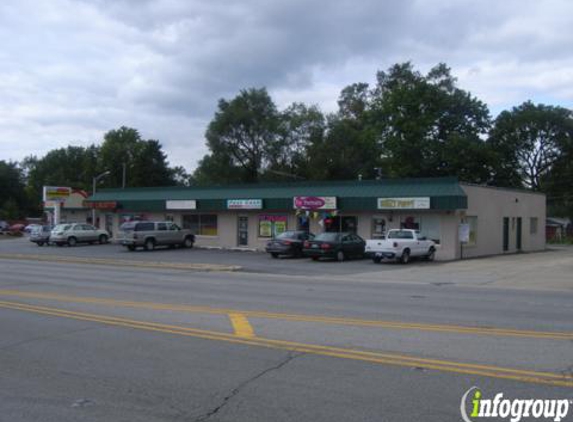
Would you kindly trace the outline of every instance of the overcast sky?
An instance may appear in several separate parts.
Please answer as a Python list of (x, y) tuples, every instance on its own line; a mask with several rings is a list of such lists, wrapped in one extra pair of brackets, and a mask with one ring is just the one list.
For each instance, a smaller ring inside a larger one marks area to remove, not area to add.
[(449, 65), (460, 86), (488, 104), (493, 115), (527, 100), (573, 108), (573, 0), (318, 0), (236, 0), (1, 0), (0, 11), (0, 159), (19, 160), (30, 154), (41, 156), (53, 148), (100, 143), (105, 132), (123, 125), (138, 129), (144, 138), (160, 140), (172, 165), (182, 165), (191, 171), (205, 152), (204, 132), (220, 98), (233, 98), (241, 89), (266, 86), (281, 110), (293, 101), (319, 105), (324, 112), (334, 111), (340, 90), (352, 82), (373, 82), (377, 70), (385, 70), (397, 62), (412, 61), (416, 69), (425, 72), (441, 61)]

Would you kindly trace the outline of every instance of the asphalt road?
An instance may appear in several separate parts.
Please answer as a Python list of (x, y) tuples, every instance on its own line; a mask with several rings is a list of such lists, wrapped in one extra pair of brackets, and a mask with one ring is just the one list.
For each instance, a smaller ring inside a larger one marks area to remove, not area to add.
[[(322, 263), (332, 274), (291, 275), (278, 273), (260, 263), (260, 271), (214, 272), (93, 265), (0, 259), (0, 420), (13, 421), (391, 421), (460, 421), (460, 400), (469, 387), (478, 386), (486, 398), (501, 392), (508, 398), (573, 398), (573, 293), (566, 291), (507, 289), (450, 283), (403, 283), (342, 274), (346, 264), (370, 265), (366, 262)], [(403, 270), (377, 266), (378, 274), (401, 274)], [(573, 404), (568, 419), (573, 421)]]

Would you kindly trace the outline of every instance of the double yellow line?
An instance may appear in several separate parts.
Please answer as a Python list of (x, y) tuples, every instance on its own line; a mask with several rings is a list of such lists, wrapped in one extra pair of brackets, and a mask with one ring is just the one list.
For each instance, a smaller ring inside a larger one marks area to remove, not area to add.
[(353, 360), (379, 364), (428, 369), (469, 375), (473, 375), (565, 387), (573, 387), (573, 378), (562, 374), (545, 372), (523, 370), (486, 365), (470, 364), (440, 360), (419, 358), (395, 354), (371, 352), (327, 346), (316, 345), (233, 334), (155, 323), (81, 312), (70, 311), (62, 309), (31, 305), (16, 302), (0, 301), (0, 307), (39, 314), (100, 323), (113, 326), (117, 326), (198, 338), (254, 346)]
[[(49, 300), (73, 303), (81, 303), (142, 309), (164, 310), (195, 313), (223, 315), (241, 315), (245, 317), (276, 319), (290, 321), (319, 323), (343, 326), (357, 326), (404, 330), (411, 330), (476, 335), (502, 336), (554, 340), (573, 340), (573, 332), (554, 332), (511, 329), (491, 327), (476, 327), (438, 324), (412, 323), (394, 321), (372, 320), (296, 314), (277, 313), (261, 311), (241, 310), (225, 308), (215, 308), (203, 306), (184, 305), (144, 302), (127, 301), (90, 297), (81, 297), (62, 295), (43, 292), (27, 292), (15, 290), (0, 290), (0, 296), (5, 296)], [(238, 326), (245, 324), (241, 322)]]

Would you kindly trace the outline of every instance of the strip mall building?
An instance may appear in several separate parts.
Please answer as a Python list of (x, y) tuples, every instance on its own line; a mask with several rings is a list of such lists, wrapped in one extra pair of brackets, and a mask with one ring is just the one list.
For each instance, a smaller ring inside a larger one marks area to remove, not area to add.
[(444, 260), (527, 251), (543, 250), (545, 246), (545, 233), (546, 203), (544, 195), (525, 191), (487, 187), (461, 183), (453, 178), (429, 178), (425, 179), (393, 179), (334, 182), (301, 182), (284, 184), (262, 184), (215, 187), (181, 187), (102, 189), (86, 201), (86, 205), (97, 209), (99, 226), (117, 235), (121, 223), (131, 220), (170, 220), (185, 228), (191, 229), (197, 235), (197, 245), (228, 248), (239, 247), (262, 250), (267, 240), (285, 230), (308, 230), (314, 234), (326, 231), (344, 231), (353, 232), (366, 239), (383, 237), (387, 230), (395, 228), (410, 228), (420, 230), (422, 234), (438, 243), (437, 259)]

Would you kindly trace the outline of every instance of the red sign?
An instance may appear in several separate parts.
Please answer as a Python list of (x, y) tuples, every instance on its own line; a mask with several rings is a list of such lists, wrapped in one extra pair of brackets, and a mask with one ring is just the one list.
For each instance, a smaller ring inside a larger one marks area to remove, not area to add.
[(102, 201), (100, 202), (86, 202), (87, 207), (91, 208), (104, 210), (115, 209), (117, 208), (117, 202), (113, 201)]
[(336, 197), (326, 197), (304, 196), (299, 196), (295, 197), (293, 202), (295, 209), (308, 210), (333, 209), (336, 209)]

